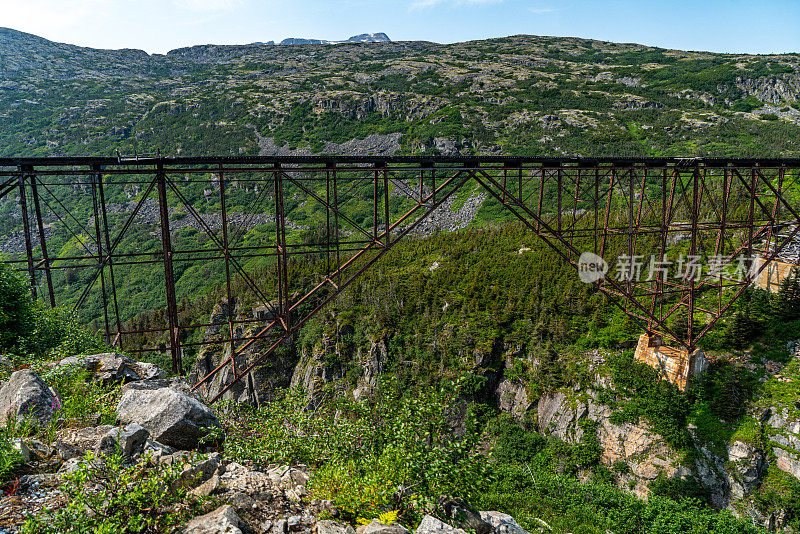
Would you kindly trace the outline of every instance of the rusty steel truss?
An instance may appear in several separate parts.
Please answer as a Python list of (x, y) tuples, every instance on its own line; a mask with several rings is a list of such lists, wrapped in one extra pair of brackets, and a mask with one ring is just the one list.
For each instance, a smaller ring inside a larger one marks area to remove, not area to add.
[[(383, 157), (310, 156), (306, 157), (62, 158), (0, 159), (0, 208), (11, 202), (5, 240), (20, 245), (5, 253), (5, 259), (27, 274), (33, 293), (52, 306), (66, 305), (79, 311), (94, 294), (106, 339), (134, 353), (155, 348), (125, 345), (128, 335), (166, 333), (175, 373), (183, 373), (182, 348), (207, 342), (182, 343), (182, 332), (222, 326), (230, 351), (225, 359), (193, 387), (200, 387), (227, 366), (233, 367), (233, 378), (225, 390), (265, 359), (405, 237), (432, 225), (467, 196), (481, 193), (502, 209), (505, 218), (520, 221), (571, 265), (580, 268), (581, 253), (590, 252), (608, 260), (611, 270), (619, 257), (640, 258), (644, 272), (656, 261), (678, 253), (731, 265), (745, 257), (746, 277), (729, 268), (703, 271), (700, 277), (680, 277), (674, 265), (649, 276), (614, 276), (610, 271), (593, 285), (652, 335), (692, 350), (769, 263), (779, 257), (796, 263), (800, 228), (800, 160), (643, 158)], [(175, 271), (188, 265), (213, 271), (230, 302), (233, 279), (243, 283), (272, 313), (268, 321), (239, 320), (230, 312), (224, 321), (190, 324), (179, 314), (178, 301), (193, 295), (177, 288)], [(120, 292), (134, 272), (130, 268), (158, 272), (159, 286), (144, 289), (158, 294), (166, 323), (146, 329), (128, 327)], [(298, 290), (292, 276), (298, 257), (321, 258), (323, 275)], [(119, 248), (134, 227), (159, 228), (135, 241), (147, 249)], [(54, 279), (59, 271), (82, 272), (81, 290), (61, 291), (76, 281)], [(261, 349), (245, 368), (236, 368), (236, 356), (259, 342)], [(268, 287), (252, 273), (254, 261), (273, 269)], [(202, 236), (202, 247), (181, 247), (186, 227)], [(290, 211), (316, 214), (316, 237), (297, 215), (287, 216)], [(243, 239), (254, 226), (247, 217), (265, 223), (256, 241)], [(60, 240), (60, 251), (49, 250), (48, 241)], [(237, 336), (240, 324), (258, 328)]]

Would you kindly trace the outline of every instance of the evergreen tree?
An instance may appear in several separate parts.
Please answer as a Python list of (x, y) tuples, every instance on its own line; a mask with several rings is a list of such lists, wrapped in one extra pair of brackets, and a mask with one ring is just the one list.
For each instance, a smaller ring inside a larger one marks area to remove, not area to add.
[(800, 279), (796, 269), (792, 274), (783, 280), (781, 287), (774, 300), (773, 309), (778, 318), (789, 321), (800, 318)]
[(735, 313), (727, 327), (725, 334), (725, 341), (728, 346), (735, 349), (742, 349), (747, 346), (754, 332), (754, 322), (749, 318), (747, 313), (743, 311), (739, 311)]

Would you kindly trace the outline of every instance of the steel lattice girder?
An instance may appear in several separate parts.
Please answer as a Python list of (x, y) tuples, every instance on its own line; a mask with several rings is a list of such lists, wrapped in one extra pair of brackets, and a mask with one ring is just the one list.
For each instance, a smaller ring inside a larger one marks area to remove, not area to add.
[[(16, 198), (22, 228), (9, 237), (25, 241), (10, 262), (28, 274), (34, 294), (44, 286), (51, 306), (58, 304), (52, 273), (81, 270), (84, 288), (67, 302), (79, 310), (99, 290), (98, 304), (107, 338), (124, 347), (126, 336), (166, 333), (175, 373), (182, 373), (181, 347), (207, 342), (181, 343), (181, 331), (223, 326), (231, 354), (194, 386), (198, 389), (229, 364), (233, 372), (232, 385), (262, 361), (402, 239), (449, 207), (457, 194), (467, 187), (484, 190), (576, 269), (582, 253), (662, 258), (677, 248), (695, 256), (729, 263), (742, 255), (762, 261), (742, 279), (724, 270), (697, 278), (616, 279), (608, 275), (593, 282), (599, 291), (651, 332), (692, 350), (753, 280), (773, 259), (796, 253), (800, 222), (799, 207), (792, 200), (800, 189), (800, 160), (555, 158), (307, 157), (97, 158), (0, 159), (0, 198)], [(238, 320), (229, 312), (223, 321), (198, 324), (183, 324), (178, 308), (175, 269), (215, 263), (225, 272), (220, 276), (230, 303), (232, 278), (238, 277), (261, 303), (276, 311), (250, 334), (236, 332), (257, 322)], [(121, 291), (120, 272), (135, 265), (158, 269), (162, 287), (148, 289), (164, 294), (165, 325), (145, 329), (128, 327), (120, 312)], [(286, 238), (296, 224), (287, 218), (287, 202), (296, 205), (299, 198), (325, 212), (324, 232), (316, 239)], [(293, 258), (304, 256), (325, 257), (324, 277), (302, 290), (292, 290)], [(159, 225), (158, 235), (137, 250), (118, 248), (135, 227)], [(256, 244), (242, 241), (251, 226), (248, 216), (275, 224), (268, 237)], [(275, 277), (270, 288), (254, 278), (247, 265), (257, 258), (274, 265)], [(204, 248), (182, 248), (180, 230), (188, 224), (203, 236)], [(71, 238), (58, 255), (48, 254), (49, 236), (62, 232)], [(261, 343), (260, 356), (238, 370), (236, 355)], [(231, 213), (229, 203), (243, 187), (254, 197)], [(91, 211), (78, 214), (76, 201), (82, 197), (91, 199)], [(682, 332), (673, 325), (678, 312), (690, 318)], [(206, 205), (197, 209), (200, 190)], [(153, 350), (149, 347), (134, 347), (131, 352)]]

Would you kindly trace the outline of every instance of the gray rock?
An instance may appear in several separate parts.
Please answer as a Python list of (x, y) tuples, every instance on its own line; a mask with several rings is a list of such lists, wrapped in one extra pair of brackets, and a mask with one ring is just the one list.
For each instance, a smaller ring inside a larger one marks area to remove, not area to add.
[(356, 534), (352, 526), (333, 520), (322, 520), (317, 522), (314, 528), (314, 534)]
[(196, 486), (203, 483), (211, 478), (217, 471), (221, 463), (220, 455), (199, 459), (191, 463), (179, 476), (180, 479), (186, 481), (192, 486)]
[(53, 442), (52, 447), (53, 452), (60, 460), (65, 461), (75, 458), (79, 458), (85, 455), (86, 451), (78, 447), (63, 441), (58, 440)]
[(515, 383), (509, 380), (504, 380), (499, 383), (495, 392), (495, 396), (500, 410), (510, 414), (519, 421), (523, 419), (528, 410), (532, 407), (532, 403), (530, 402), (524, 385)]
[(105, 452), (112, 452), (116, 442), (111, 442), (107, 439), (103, 440), (116, 428), (112, 425), (101, 425), (96, 427), (88, 427), (76, 429), (72, 428), (61, 430), (56, 433), (57, 440), (63, 443), (87, 452), (91, 451), (96, 453)]
[(60, 361), (57, 366), (62, 367), (75, 366), (83, 370), (89, 371), (95, 379), (106, 385), (115, 382), (124, 382), (166, 378), (166, 373), (155, 364), (144, 362), (138, 362), (125, 355), (116, 353), (103, 353), (103, 354), (71, 356)]
[(425, 515), (415, 531), (415, 534), (467, 534), (464, 530), (456, 528), (441, 521), (430, 515)]
[(27, 462), (31, 460), (31, 451), (27, 446), (21, 438), (15, 438), (11, 440), (12, 449), (17, 452), (20, 458), (23, 462)]
[(189, 492), (193, 495), (199, 497), (212, 495), (218, 492), (221, 486), (221, 482), (219, 476), (214, 475), (211, 478), (204, 482), (199, 486)]
[(181, 390), (181, 386), (163, 380), (130, 382), (122, 388), (120, 400), (116, 411), (119, 418), (125, 424), (136, 423), (148, 430), (155, 441), (180, 449), (194, 449), (199, 445), (199, 441), (206, 433), (205, 428), (220, 426), (218, 420), (208, 406)]
[(368, 524), (359, 526), (356, 530), (356, 534), (410, 534), (408, 530), (397, 523), (393, 523), (390, 525), (384, 524), (377, 520), (374, 520)]
[(71, 473), (77, 471), (83, 463), (83, 458), (76, 457), (70, 459), (63, 463), (57, 473)]
[(125, 457), (130, 457), (143, 452), (150, 433), (145, 428), (135, 423), (133, 423), (113, 430), (107, 435), (113, 438)]
[(50, 447), (49, 447), (40, 441), (35, 439), (27, 440), (26, 444), (32, 455), (34, 459), (41, 460), (45, 460), (49, 458), (53, 452)]
[(145, 454), (149, 454), (154, 460), (158, 461), (162, 458), (173, 454), (177, 451), (174, 448), (152, 440), (148, 439), (145, 444), (144, 451)]
[(728, 447), (728, 457), (731, 464), (730, 475), (733, 479), (729, 481), (733, 495), (738, 498), (742, 498), (749, 494), (760, 484), (766, 465), (766, 456), (764, 452), (748, 444), (741, 441), (737, 441)]
[(483, 520), (479, 513), (475, 511), (464, 501), (460, 499), (442, 498), (438, 504), (438, 507), (450, 524), (469, 532), (474, 532), (477, 534), (490, 534), (494, 529), (491, 524)]
[(46, 426), (53, 417), (55, 410), (60, 406), (60, 402), (42, 379), (32, 371), (28, 369), (22, 369), (11, 374), (9, 380), (0, 387), (0, 426), (4, 427), (9, 418), (27, 419), (41, 426)]
[(302, 516), (297, 515), (287, 517), (287, 526), (290, 531), (297, 531), (302, 530)]
[(775, 455), (777, 468), (787, 473), (800, 480), (800, 460), (797, 455), (791, 453), (779, 447), (773, 447), (773, 451)]
[[(255, 500), (246, 493), (242, 492), (235, 492), (226, 499), (238, 510), (247, 510), (252, 509), (253, 505), (255, 504)], [(286, 521), (284, 521), (284, 528), (283, 532), (286, 532), (288, 527)]]
[(284, 519), (282, 519), (275, 522), (275, 523), (272, 527), (272, 531), (276, 534), (286, 534), (288, 531), (288, 522)]
[(509, 515), (495, 511), (480, 511), (479, 514), (481, 519), (489, 524), (493, 527), (496, 534), (527, 534), (529, 533), (517, 523), (514, 518)]
[(202, 516), (195, 518), (188, 522), (186, 526), (179, 531), (180, 534), (242, 534), (242, 522), (232, 506), (224, 505), (214, 511)]
[(10, 372), (14, 370), (14, 365), (11, 361), (8, 356), (4, 355), (0, 355), (0, 371)]

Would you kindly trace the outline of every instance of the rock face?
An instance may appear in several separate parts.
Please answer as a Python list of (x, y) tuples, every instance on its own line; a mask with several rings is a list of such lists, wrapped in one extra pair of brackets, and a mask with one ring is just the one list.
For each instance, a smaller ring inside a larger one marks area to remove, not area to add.
[(120, 401), (117, 407), (117, 415), (124, 424), (136, 423), (149, 431), (155, 441), (180, 449), (195, 449), (206, 432), (203, 428), (218, 427), (219, 423), (212, 411), (204, 404), (180, 389), (180, 385), (164, 380), (131, 382), (122, 388)]
[(93, 377), (105, 385), (112, 383), (166, 378), (166, 373), (156, 365), (151, 363), (134, 361), (128, 356), (116, 353), (104, 353), (93, 355), (79, 355), (66, 358), (57, 363), (59, 367), (74, 366), (92, 373)]
[(753, 491), (760, 483), (766, 469), (767, 463), (766, 452), (741, 441), (736, 441), (728, 447), (728, 459), (732, 467), (728, 468), (729, 483), (732, 495), (737, 498), (745, 497)]
[(242, 534), (241, 526), (242, 522), (233, 507), (229, 505), (225, 505), (212, 512), (202, 516), (192, 519), (185, 527), (180, 530), (180, 534)]
[(42, 426), (46, 425), (51, 420), (56, 409), (60, 406), (60, 402), (53, 392), (41, 378), (28, 368), (14, 372), (10, 377), (0, 388), (0, 426), (4, 426), (10, 417), (29, 419)]
[(800, 98), (800, 75), (795, 73), (778, 76), (773, 76), (757, 78), (737, 78), (735, 86), (749, 95), (756, 97), (760, 101), (778, 105), (788, 102), (797, 102)]
[[(231, 346), (227, 340), (227, 322), (229, 318), (239, 321), (252, 321), (251, 325), (238, 324), (234, 326), (234, 337), (239, 338), (253, 336), (262, 328), (275, 318), (275, 305), (248, 307), (235, 299), (230, 302), (224, 297), (214, 308), (209, 319), (209, 324), (222, 323), (208, 328), (204, 336), (204, 341), (220, 341), (215, 345), (207, 345), (202, 348), (187, 377), (188, 384), (194, 385), (231, 356)], [(286, 377), (290, 375), (293, 362), (288, 362), (278, 356), (274, 356), (264, 363), (255, 367), (242, 379), (229, 388), (219, 399), (259, 405), (271, 399), (272, 391), (289, 385)], [(198, 388), (197, 394), (206, 399), (214, 398), (233, 381), (233, 367), (227, 363), (215, 377)], [(254, 358), (262, 354), (267, 348), (261, 340), (256, 340), (242, 353), (235, 357), (236, 369), (243, 369), (249, 366)]]
[(562, 392), (544, 395), (537, 405), (539, 431), (545, 434), (552, 435), (569, 443), (579, 442), (585, 435), (579, 421), (586, 419), (597, 422), (597, 438), (603, 451), (601, 461), (608, 466), (620, 461), (625, 462), (631, 470), (625, 483), (632, 482), (634, 493), (644, 498), (648, 493), (647, 483), (655, 479), (660, 475), (670, 478), (687, 476), (690, 472), (679, 465), (678, 456), (663, 440), (659, 435), (651, 431), (647, 425), (626, 423), (615, 425), (610, 420), (612, 410), (597, 400), (597, 392), (593, 390), (586, 390), (588, 397), (584, 402), (571, 400)]

